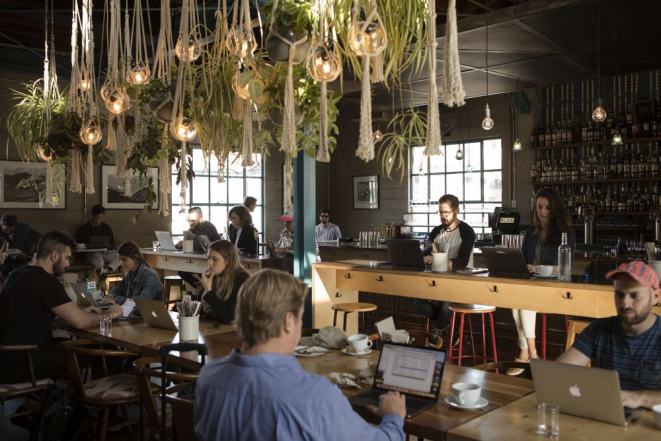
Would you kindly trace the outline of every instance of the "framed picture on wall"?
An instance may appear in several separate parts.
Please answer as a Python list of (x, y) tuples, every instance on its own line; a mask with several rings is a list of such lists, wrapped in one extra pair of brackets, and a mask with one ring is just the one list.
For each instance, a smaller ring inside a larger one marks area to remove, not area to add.
[(29, 209), (66, 209), (66, 166), (62, 163), (54, 167), (53, 191), (57, 196), (57, 203), (53, 205), (44, 203), (46, 186), (47, 164), (39, 162), (7, 161), (0, 161), (0, 208)]
[[(157, 210), (159, 207), (159, 197), (158, 186), (159, 176), (157, 167), (149, 167), (149, 174), (145, 177), (140, 177), (136, 172), (132, 175), (129, 182), (125, 183), (125, 179), (116, 175), (116, 167), (113, 165), (102, 165), (101, 180), (102, 205), (107, 209), (126, 209), (134, 210), (143, 208), (147, 201), (147, 191), (150, 177), (152, 189), (155, 194), (155, 200), (152, 205), (152, 209)], [(126, 195), (126, 184), (130, 186), (129, 195)]]
[(373, 175), (369, 176), (353, 176), (353, 209), (361, 209), (374, 210), (379, 209), (379, 175)]

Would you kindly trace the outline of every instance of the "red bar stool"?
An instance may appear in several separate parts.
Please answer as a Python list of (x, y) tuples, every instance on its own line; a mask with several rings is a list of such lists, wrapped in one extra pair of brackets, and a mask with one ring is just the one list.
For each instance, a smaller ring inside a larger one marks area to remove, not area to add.
[[(447, 363), (452, 363), (453, 360), (457, 360), (460, 367), (463, 358), (471, 358), (475, 360), (482, 357), (483, 363), (487, 363), (488, 358), (497, 363), (497, 352), (493, 313), (496, 309), (495, 307), (482, 305), (452, 304), (449, 309), (453, 312), (449, 328), (448, 345), (448, 354)], [(483, 355), (477, 355), (475, 351), (472, 323), (469, 316), (469, 331), (472, 347), (472, 355), (463, 355), (463, 348), (464, 326), (465, 315), (480, 314), (482, 322)], [(490, 319), (491, 339), (493, 353), (493, 357), (487, 357), (487, 350), (486, 327), (485, 315), (488, 315)], [(453, 346), (454, 332), (457, 315), (458, 313), (460, 322), (458, 355), (452, 354), (455, 350)]]

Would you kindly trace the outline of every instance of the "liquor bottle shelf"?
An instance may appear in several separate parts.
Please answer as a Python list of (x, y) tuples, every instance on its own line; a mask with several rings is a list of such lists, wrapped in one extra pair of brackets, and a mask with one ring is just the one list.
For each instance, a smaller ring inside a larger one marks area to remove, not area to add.
[(549, 186), (558, 185), (574, 185), (597, 184), (619, 183), (626, 182), (634, 182), (657, 181), (661, 181), (661, 177), (644, 177), (640, 178), (625, 178), (607, 179), (585, 180), (553, 181), (539, 182), (535, 181), (530, 183), (532, 186), (537, 187)]
[[(587, 142), (581, 142), (566, 144), (559, 144), (547, 146), (539, 147), (531, 147), (531, 151), (537, 151), (557, 149), (580, 147), (600, 146), (609, 145), (613, 142), (610, 138), (607, 140)], [(657, 136), (658, 137), (633, 138), (623, 139), (623, 144), (630, 144), (652, 142), (661, 141), (661, 137)]]
[[(647, 211), (643, 212), (637, 211), (639, 212), (597, 212), (594, 214), (599, 215), (620, 215), (624, 216), (637, 215), (643, 216), (643, 215), (647, 216), (656, 212), (651, 211)], [(578, 212), (570, 212), (571, 215), (578, 215)]]

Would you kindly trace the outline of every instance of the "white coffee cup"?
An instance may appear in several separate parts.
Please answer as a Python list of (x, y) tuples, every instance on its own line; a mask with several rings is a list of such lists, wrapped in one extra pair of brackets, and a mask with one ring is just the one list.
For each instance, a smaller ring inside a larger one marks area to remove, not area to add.
[(540, 276), (544, 277), (548, 277), (552, 275), (554, 269), (554, 265), (536, 265), (534, 269)]
[(186, 253), (192, 253), (194, 252), (194, 248), (193, 241), (191, 240), (184, 240), (183, 243), (183, 252)]
[(478, 384), (463, 382), (459, 382), (452, 385), (452, 397), (456, 403), (465, 406), (473, 406), (477, 404), (480, 398), (481, 394), (481, 388)]
[(357, 353), (362, 353), (372, 346), (372, 342), (367, 335), (363, 334), (358, 334), (348, 337), (348, 341), (352, 349)]
[(653, 416), (654, 416), (654, 420), (658, 428), (661, 429), (661, 404), (657, 404), (652, 406)]
[(179, 341), (197, 341), (199, 334), (199, 316), (187, 317), (183, 317), (179, 316)]
[(448, 253), (438, 252), (434, 252), (431, 254), (432, 258), (432, 271), (437, 272), (448, 272)]
[(84, 243), (78, 243), (76, 244), (77, 248), (78, 249), (86, 249), (86, 244)]

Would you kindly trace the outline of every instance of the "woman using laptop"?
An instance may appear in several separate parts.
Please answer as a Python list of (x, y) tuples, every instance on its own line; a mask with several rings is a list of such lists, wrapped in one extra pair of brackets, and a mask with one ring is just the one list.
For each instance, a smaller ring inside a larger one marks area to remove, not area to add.
[(115, 288), (112, 289), (106, 300), (110, 302), (115, 302), (121, 304), (128, 298), (136, 298), (152, 300), (162, 300), (162, 286), (157, 273), (145, 262), (138, 245), (132, 242), (126, 242), (119, 247), (118, 252), (120, 263), (126, 273), (124, 277)]
[[(526, 230), (522, 246), (522, 250), (531, 273), (536, 265), (553, 265), (557, 274), (558, 256), (558, 247), (560, 246), (562, 233), (568, 233), (568, 243), (572, 250), (572, 260), (575, 248), (575, 234), (571, 227), (571, 217), (562, 198), (556, 190), (547, 187), (540, 190), (535, 197), (532, 218), (532, 225)], [(513, 314), (517, 329), (518, 336), (519, 354), (515, 361), (526, 362), (531, 358), (538, 358), (535, 342), (536, 311), (512, 309)]]
[(211, 243), (208, 252), (208, 270), (202, 274), (202, 282), (204, 289), (202, 296), (202, 304), (205, 315), (226, 324), (233, 322), (235, 315), (235, 311), (238, 292), (243, 284), (250, 276), (240, 263), (237, 249), (231, 242), (223, 240)]
[(255, 228), (253, 227), (251, 214), (245, 206), (234, 206), (229, 213), (229, 220), (232, 226), (230, 236), (230, 241), (243, 253), (250, 255), (257, 255), (257, 241), (255, 238)]

